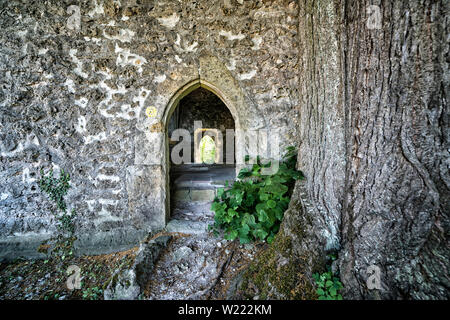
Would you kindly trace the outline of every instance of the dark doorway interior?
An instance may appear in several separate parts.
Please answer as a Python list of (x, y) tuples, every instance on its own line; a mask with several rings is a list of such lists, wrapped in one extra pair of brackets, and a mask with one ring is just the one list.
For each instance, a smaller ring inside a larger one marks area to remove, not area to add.
[(170, 150), (177, 142), (170, 140), (173, 130), (180, 128), (185, 129), (189, 131), (191, 136), (191, 162), (194, 163), (194, 121), (202, 121), (202, 128), (217, 129), (222, 133), (223, 141), (223, 160), (225, 163), (225, 156), (227, 152), (226, 148), (227, 144), (226, 129), (235, 129), (235, 124), (231, 113), (222, 100), (209, 90), (202, 88), (198, 88), (179, 101), (179, 104), (170, 118), (168, 129)]
[[(189, 220), (202, 219), (211, 215), (210, 205), (218, 188), (223, 187), (228, 179), (231, 183), (235, 178), (235, 159), (231, 165), (226, 163), (227, 129), (236, 129), (233, 117), (229, 110), (222, 100), (209, 90), (202, 88), (198, 88), (181, 99), (170, 119), (168, 127), (169, 147), (169, 155), (172, 149), (178, 142), (170, 139), (174, 130), (180, 128), (188, 130), (191, 137), (191, 163), (175, 165), (170, 158), (170, 175), (171, 213), (172, 219), (182, 219)], [(213, 163), (209, 161), (205, 163), (194, 163), (194, 121), (202, 121), (202, 128), (219, 130), (222, 134), (223, 140), (223, 164)], [(234, 143), (234, 137), (228, 136), (233, 139), (232, 146)], [(234, 154), (234, 145), (233, 150), (229, 150)]]

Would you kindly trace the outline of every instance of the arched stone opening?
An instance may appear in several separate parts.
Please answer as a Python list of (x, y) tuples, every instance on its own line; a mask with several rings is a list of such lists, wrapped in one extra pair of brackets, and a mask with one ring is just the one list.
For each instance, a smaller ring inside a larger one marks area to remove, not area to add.
[[(236, 172), (243, 166), (242, 161), (246, 153), (247, 145), (244, 138), (244, 131), (248, 130), (250, 110), (243, 91), (224, 64), (215, 57), (207, 54), (201, 54), (198, 66), (186, 66), (173, 74), (171, 78), (161, 82), (151, 91), (143, 89), (142, 96), (138, 99), (143, 102), (137, 123), (134, 140), (134, 164), (128, 168), (127, 177), (128, 206), (129, 212), (140, 226), (144, 226), (148, 230), (160, 230), (169, 222), (171, 209), (170, 204), (170, 167), (169, 138), (168, 131), (170, 119), (182, 99), (189, 94), (199, 88), (205, 89), (217, 96), (225, 105), (231, 114), (235, 125), (235, 148)], [(254, 117), (259, 119), (257, 115), (252, 115), (252, 124), (259, 123)]]

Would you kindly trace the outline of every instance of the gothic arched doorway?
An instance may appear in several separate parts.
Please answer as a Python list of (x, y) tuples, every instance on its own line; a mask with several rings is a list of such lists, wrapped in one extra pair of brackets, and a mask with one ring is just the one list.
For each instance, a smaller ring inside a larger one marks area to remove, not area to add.
[[(167, 122), (168, 159), (170, 200), (171, 222), (167, 227), (172, 231), (184, 231), (181, 225), (183, 220), (189, 221), (190, 225), (198, 223), (201, 230), (204, 226), (203, 222), (212, 216), (210, 209), (211, 202), (214, 198), (218, 188), (224, 187), (226, 182), (234, 180), (236, 167), (235, 160), (235, 119), (226, 104), (213, 92), (202, 86), (198, 86), (181, 97), (173, 107)], [(174, 226), (174, 219), (179, 223)]]

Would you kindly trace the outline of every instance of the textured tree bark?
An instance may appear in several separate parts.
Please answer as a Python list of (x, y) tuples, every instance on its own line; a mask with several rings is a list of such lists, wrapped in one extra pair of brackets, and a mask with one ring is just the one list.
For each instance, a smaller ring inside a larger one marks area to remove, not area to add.
[(345, 119), (342, 80), (342, 60), (340, 54), (341, 39), (340, 8), (334, 5), (332, 1), (301, 1), (299, 16), (299, 28), (300, 68), (299, 73), (300, 99), (299, 112), (300, 116), (299, 129), (299, 147), (298, 166), (307, 176), (307, 188), (309, 197), (313, 202), (314, 209), (325, 222), (324, 228), (321, 232), (327, 240), (326, 249), (337, 248), (339, 243), (340, 212), (342, 205), (345, 165), (345, 136), (344, 125)]
[[(299, 2), (299, 73), (300, 105), (298, 168), (304, 172), (308, 181), (298, 183), (280, 232), (280, 238), (291, 238), (292, 250), (278, 249), (281, 262), (288, 255), (291, 262), (302, 260), (302, 278), (311, 280), (311, 273), (321, 265), (320, 256), (330, 249), (338, 249), (339, 259), (334, 266), (339, 267), (345, 298), (368, 299), (437, 299), (450, 297), (450, 265), (449, 226), (450, 196), (449, 153), (450, 149), (449, 112), (447, 102), (449, 87), (448, 1), (420, 1), (304, 0)], [(368, 268), (373, 265), (380, 269), (380, 288), (368, 289), (367, 282), (369, 277)], [(253, 275), (247, 275), (251, 280), (265, 271), (253, 266)], [(377, 19), (378, 7), (381, 20)]]
[[(382, 18), (380, 29), (369, 29), (367, 22), (369, 18), (367, 8), (371, 2), (359, 1), (344, 1), (344, 18), (343, 61), (345, 107), (348, 119), (346, 144), (347, 156), (345, 195), (343, 199), (341, 233), (342, 257), (340, 263), (341, 275), (349, 297), (357, 298), (375, 296), (386, 298), (448, 298), (450, 285), (449, 277), (450, 255), (448, 239), (449, 227), (449, 188), (450, 184), (449, 167), (449, 115), (447, 103), (448, 89), (448, 30), (447, 19), (449, 11), (449, 1), (383, 1), (379, 6)], [(366, 285), (367, 267), (376, 264), (381, 270), (381, 290), (369, 292)]]

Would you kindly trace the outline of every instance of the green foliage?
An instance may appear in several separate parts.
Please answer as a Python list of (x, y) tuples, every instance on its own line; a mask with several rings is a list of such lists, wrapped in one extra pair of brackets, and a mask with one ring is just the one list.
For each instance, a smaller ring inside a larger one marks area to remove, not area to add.
[(44, 300), (59, 300), (60, 296), (60, 294), (58, 293), (53, 293), (53, 290), (49, 290), (49, 292), (44, 295)]
[[(342, 300), (342, 295), (338, 293), (343, 287), (338, 276), (332, 272), (330, 265), (327, 265), (327, 272), (321, 273), (323, 274), (315, 273), (312, 275), (316, 283), (318, 288), (317, 288), (316, 292), (320, 300)], [(335, 256), (330, 256), (331, 260), (335, 260)]]
[(60, 258), (60, 262), (64, 262), (67, 258), (73, 257), (73, 244), (76, 239), (74, 236), (75, 228), (74, 220), (76, 216), (76, 213), (74, 209), (69, 213), (67, 213), (67, 206), (64, 198), (67, 194), (70, 187), (70, 175), (65, 173), (61, 168), (59, 177), (55, 178), (52, 168), (49, 170), (47, 174), (45, 174), (43, 169), (41, 169), (41, 177), (38, 183), (41, 190), (46, 193), (60, 211), (59, 213), (54, 213), (58, 221), (58, 227), (60, 231), (59, 235), (49, 241), (54, 243), (52, 246), (45, 241), (41, 247), (46, 248), (52, 247), (51, 256)]
[(54, 243), (52, 247), (51, 254), (53, 258), (59, 258), (61, 262), (63, 262), (67, 259), (71, 258), (73, 255), (73, 244), (76, 239), (76, 237), (65, 237), (61, 235), (60, 235), (55, 238), (51, 239)]
[(60, 223), (59, 227), (61, 231), (66, 233), (73, 234), (75, 230), (74, 229), (74, 219), (76, 215), (76, 213), (74, 209), (73, 208), (70, 214), (68, 214), (65, 212), (63, 212), (62, 216), (58, 217), (58, 219)]
[(200, 141), (200, 149), (201, 161), (204, 163), (209, 164), (213, 164), (215, 161), (215, 155), (216, 149), (214, 140), (208, 135), (205, 135)]
[(61, 212), (61, 214), (56, 216), (59, 222), (59, 228), (62, 233), (74, 234), (74, 219), (76, 215), (74, 208), (69, 215), (67, 213), (67, 206), (64, 198), (70, 188), (70, 175), (65, 173), (62, 168), (60, 172), (59, 178), (55, 178), (54, 174), (52, 169), (49, 170), (48, 174), (44, 174), (44, 170), (41, 168), (41, 178), (38, 182), (40, 189), (48, 195), (50, 199), (55, 203), (57, 207)]
[[(259, 156), (251, 168), (245, 168), (240, 171), (237, 181), (227, 190), (223, 188), (219, 189), (211, 208), (215, 213), (215, 223), (210, 227), (217, 233), (220, 229), (225, 230), (225, 239), (232, 240), (239, 238), (241, 243), (248, 243), (258, 240), (265, 240), (270, 244), (279, 229), (281, 221), (290, 201), (290, 197), (295, 180), (302, 178), (302, 174), (295, 169), (296, 161), (296, 150), (290, 146), (279, 165), (278, 171), (271, 175), (262, 175), (262, 169), (272, 167), (270, 162), (263, 164)], [(249, 156), (244, 159), (249, 162)]]
[(82, 295), (83, 299), (88, 300), (97, 300), (103, 295), (103, 291), (101, 288), (97, 287), (91, 287), (93, 288), (88, 288), (84, 290)]

